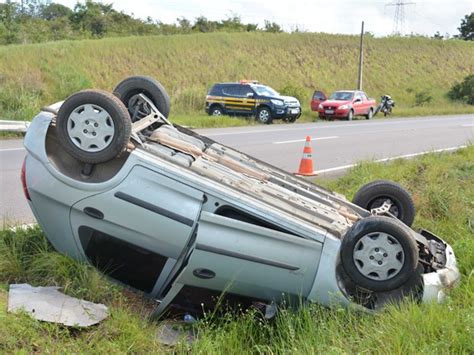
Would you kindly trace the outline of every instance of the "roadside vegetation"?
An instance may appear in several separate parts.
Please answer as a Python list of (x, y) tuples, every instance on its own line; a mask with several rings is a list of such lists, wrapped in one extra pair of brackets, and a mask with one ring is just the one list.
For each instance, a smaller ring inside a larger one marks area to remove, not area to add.
[[(357, 36), (303, 33), (209, 33), (184, 35), (111, 38), (99, 40), (64, 41), (26, 45), (0, 46), (0, 119), (29, 120), (37, 113), (40, 107), (63, 99), (75, 91), (92, 87), (112, 90), (118, 82), (130, 75), (150, 75), (162, 82), (172, 98), (171, 118), (186, 116), (198, 125), (205, 125), (197, 115), (203, 115), (205, 94), (215, 82), (237, 81), (243, 78), (256, 79), (288, 94), (300, 97), (303, 109), (303, 120), (310, 121), (316, 118), (316, 114), (309, 111), (309, 102), (315, 88), (329, 92), (343, 88), (353, 88), (356, 82), (358, 43)], [(364, 78), (364, 89), (369, 95), (378, 99), (381, 94), (389, 94), (396, 100), (395, 115), (462, 113), (472, 113), (474, 107), (446, 98), (450, 87), (474, 71), (473, 42), (456, 40), (442, 41), (423, 38), (367, 38)], [(248, 125), (247, 119), (226, 118), (222, 125), (231, 125), (232, 119)]]
[[(145, 320), (151, 304), (133, 293), (113, 284), (92, 268), (72, 260), (53, 251), (39, 228), (12, 231), (7, 228), (0, 232), (0, 342), (0, 353), (43, 353), (149, 353), (166, 351), (180, 353), (373, 353), (438, 353), (473, 354), (474, 342), (472, 335), (474, 325), (474, 145), (451, 154), (431, 154), (411, 160), (399, 160), (383, 165), (367, 162), (356, 167), (343, 177), (336, 180), (317, 179), (319, 183), (345, 194), (350, 198), (361, 185), (375, 179), (391, 179), (404, 185), (413, 195), (418, 211), (414, 227), (424, 227), (439, 235), (452, 245), (457, 256), (462, 277), (461, 286), (452, 290), (445, 304), (417, 304), (408, 301), (398, 306), (391, 306), (376, 315), (363, 314), (343, 309), (328, 310), (316, 305), (309, 305), (295, 311), (282, 309), (274, 322), (263, 321), (251, 311), (241, 314), (227, 314), (221, 317), (210, 316), (194, 325), (199, 337), (196, 342), (171, 348), (162, 346), (156, 342), (157, 324)], [(96, 302), (103, 302), (110, 308), (111, 316), (99, 325), (86, 329), (73, 329), (36, 321), (24, 314), (10, 314), (6, 312), (8, 284), (23, 282), (38, 286), (59, 285), (68, 294)]]

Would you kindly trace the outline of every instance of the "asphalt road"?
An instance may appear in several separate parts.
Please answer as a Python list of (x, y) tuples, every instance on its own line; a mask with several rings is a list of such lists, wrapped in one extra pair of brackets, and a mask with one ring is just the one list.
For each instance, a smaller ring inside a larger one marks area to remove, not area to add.
[[(472, 115), (463, 115), (399, 119), (360, 120), (349, 122), (343, 121), (296, 124), (277, 124), (269, 126), (256, 126), (237, 128), (209, 129), (196, 130), (201, 134), (206, 135), (217, 141), (259, 158), (290, 172), (296, 172), (299, 165), (306, 136), (312, 137), (314, 169), (320, 173), (330, 173), (341, 172), (360, 160), (388, 160), (398, 157), (411, 157), (433, 150), (442, 151), (455, 149), (474, 141), (474, 111)], [(0, 140), (0, 214), (3, 221), (28, 223), (35, 221), (24, 198), (20, 180), (21, 165), (25, 154), (21, 140)]]

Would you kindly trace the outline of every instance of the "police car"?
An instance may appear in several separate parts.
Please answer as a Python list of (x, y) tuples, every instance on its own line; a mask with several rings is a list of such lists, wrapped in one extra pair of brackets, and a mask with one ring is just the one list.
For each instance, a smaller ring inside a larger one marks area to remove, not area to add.
[(288, 122), (295, 122), (301, 115), (301, 108), (300, 103), (295, 97), (283, 96), (270, 87), (265, 85), (260, 84), (256, 81), (243, 80), (238, 83), (218, 83), (213, 86), (206, 97), (206, 112), (210, 115), (219, 116), (224, 114), (235, 115), (254, 115), (258, 121), (265, 124), (271, 124), (274, 119), (283, 119)]

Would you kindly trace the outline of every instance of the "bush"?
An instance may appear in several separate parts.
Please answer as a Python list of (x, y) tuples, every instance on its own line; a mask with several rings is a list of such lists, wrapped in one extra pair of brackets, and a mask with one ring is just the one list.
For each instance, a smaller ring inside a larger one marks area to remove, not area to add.
[(432, 102), (433, 98), (428, 90), (424, 90), (426, 91), (421, 91), (416, 93), (415, 96), (415, 102), (414, 106), (422, 106), (431, 102)]
[(280, 90), (280, 95), (291, 96), (297, 98), (300, 102), (304, 102), (307, 101), (307, 92), (303, 87), (299, 86), (297, 86), (287, 85)]
[(457, 83), (452, 87), (448, 93), (448, 97), (452, 100), (456, 100), (464, 102), (471, 105), (474, 105), (474, 74), (471, 74), (464, 78), (464, 79), (461, 83)]

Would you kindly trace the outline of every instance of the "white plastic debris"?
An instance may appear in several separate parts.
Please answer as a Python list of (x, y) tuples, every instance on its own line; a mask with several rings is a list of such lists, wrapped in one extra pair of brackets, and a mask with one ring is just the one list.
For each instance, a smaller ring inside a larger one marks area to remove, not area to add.
[(9, 289), (8, 312), (15, 312), (22, 310), (28, 313), (35, 319), (48, 322), (59, 323), (68, 326), (87, 327), (98, 323), (108, 316), (108, 310), (106, 306), (102, 304), (97, 304), (65, 295), (58, 291), (59, 287), (34, 287), (28, 284), (12, 284)]

